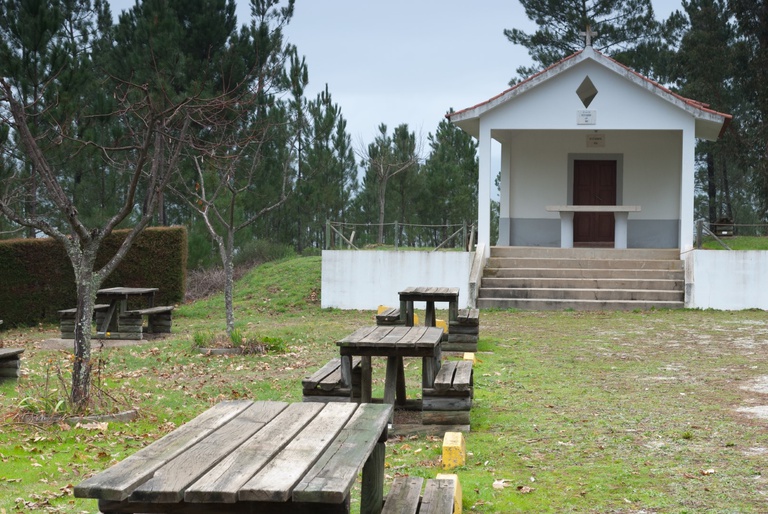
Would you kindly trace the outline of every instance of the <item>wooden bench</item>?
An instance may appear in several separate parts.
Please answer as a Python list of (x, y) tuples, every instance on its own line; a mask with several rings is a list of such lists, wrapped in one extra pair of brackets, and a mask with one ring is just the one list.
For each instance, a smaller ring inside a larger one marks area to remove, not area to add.
[(473, 362), (468, 360), (460, 361), (444, 361), (436, 376), (433, 387), (423, 389), (422, 408), (422, 423), (437, 425), (469, 425), (473, 394)]
[(427, 479), (422, 497), (421, 490), (424, 479), (420, 477), (401, 476), (395, 478), (385, 501), (381, 514), (452, 514), (454, 510), (454, 500), (455, 488), (454, 481), (449, 479)]
[[(60, 330), (62, 339), (74, 339), (74, 333), (76, 321), (75, 319), (77, 308), (70, 308), (57, 311), (60, 317)], [(103, 319), (106, 313), (109, 308), (109, 304), (96, 304), (94, 307), (94, 319), (96, 326), (100, 326)]]
[(380, 326), (403, 325), (405, 324), (405, 320), (401, 319), (400, 312), (401, 314), (400, 308), (389, 308), (376, 315), (376, 324)]
[(459, 309), (457, 319), (450, 321), (447, 341), (443, 345), (443, 351), (472, 352), (476, 352), (479, 335), (479, 310), (475, 308), (471, 309)]
[(341, 371), (341, 359), (337, 357), (332, 359), (312, 375), (302, 380), (303, 396), (303, 401), (326, 402), (347, 402), (353, 399), (359, 401), (361, 394), (361, 357), (353, 358), (352, 369), (352, 383), (351, 388), (343, 385)]
[(18, 378), (20, 375), (21, 364), (20, 355), (24, 352), (24, 348), (0, 348), (0, 378)]
[[(119, 321), (120, 331), (129, 333), (136, 332), (140, 333), (144, 332), (157, 334), (158, 333), (170, 333), (172, 325), (172, 312), (175, 306), (158, 306), (141, 309), (129, 310), (121, 314)], [(147, 316), (148, 320), (146, 331), (142, 328), (143, 324), (143, 316)]]

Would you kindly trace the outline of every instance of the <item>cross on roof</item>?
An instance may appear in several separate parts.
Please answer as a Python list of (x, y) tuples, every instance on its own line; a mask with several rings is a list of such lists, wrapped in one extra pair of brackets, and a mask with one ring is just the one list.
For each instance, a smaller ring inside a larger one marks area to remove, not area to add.
[(586, 30), (579, 33), (580, 36), (585, 38), (585, 47), (592, 47), (592, 38), (599, 34), (591, 29), (590, 23), (586, 25)]

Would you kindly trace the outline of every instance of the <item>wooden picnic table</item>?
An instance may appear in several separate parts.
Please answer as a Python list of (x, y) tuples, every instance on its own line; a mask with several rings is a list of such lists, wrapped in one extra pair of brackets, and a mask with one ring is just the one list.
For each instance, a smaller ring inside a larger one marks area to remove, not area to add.
[(344, 403), (296, 403), (238, 400), (219, 403), (169, 434), (110, 468), (86, 480), (74, 488), (74, 497), (99, 499), (99, 510), (104, 513), (246, 513), (317, 514), (350, 512), (350, 491), (362, 468), (361, 514), (378, 513), (382, 510), (385, 444), (391, 407), (387, 405)]
[(414, 326), (414, 302), (426, 302), (425, 325), (433, 327), (436, 325), (435, 306), (435, 302), (448, 302), (449, 322), (456, 322), (458, 311), (459, 288), (453, 287), (409, 287), (399, 292), (400, 306), (400, 315), (404, 320), (406, 326)]
[(387, 358), (384, 398), (384, 403), (405, 406), (406, 396), (403, 357), (422, 357), (422, 389), (432, 387), (436, 375), (440, 368), (442, 329), (433, 327), (381, 326), (372, 326), (361, 328), (337, 342), (340, 350), (342, 382), (348, 388), (351, 383), (352, 357), (361, 356), (361, 402), (372, 402), (371, 367), (371, 357), (378, 356)]
[[(103, 336), (109, 332), (112, 338), (129, 338), (134, 336), (125, 334), (121, 331), (120, 320), (120, 316), (126, 313), (129, 298), (142, 298), (148, 308), (154, 307), (154, 297), (159, 288), (117, 287), (101, 289), (97, 291), (97, 302), (102, 302), (109, 305), (105, 315), (99, 326), (97, 326), (97, 333)], [(139, 331), (139, 339), (141, 334)]]

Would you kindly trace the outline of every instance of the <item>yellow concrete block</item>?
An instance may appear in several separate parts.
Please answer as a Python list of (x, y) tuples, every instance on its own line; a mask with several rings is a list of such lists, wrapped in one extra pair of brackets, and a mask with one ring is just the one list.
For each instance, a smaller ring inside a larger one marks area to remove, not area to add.
[(448, 331), (448, 327), (446, 322), (445, 321), (445, 320), (440, 319), (436, 319), (436, 327), (441, 328), (443, 329), (444, 333), (447, 333)]
[(468, 360), (473, 362), (473, 365), (478, 363), (475, 354), (476, 353), (469, 352), (465, 352), (463, 355), (463, 360)]
[(386, 310), (390, 308), (390, 307), (383, 305), (379, 305), (378, 308), (377, 314), (380, 314)]
[(458, 476), (455, 474), (450, 474), (440, 473), (435, 477), (438, 479), (448, 479), (454, 481), (454, 507), (453, 514), (462, 514), (462, 491)]
[(466, 464), (466, 446), (463, 434), (460, 432), (446, 432), (444, 436), (442, 455), (442, 461), (443, 469), (452, 469)]

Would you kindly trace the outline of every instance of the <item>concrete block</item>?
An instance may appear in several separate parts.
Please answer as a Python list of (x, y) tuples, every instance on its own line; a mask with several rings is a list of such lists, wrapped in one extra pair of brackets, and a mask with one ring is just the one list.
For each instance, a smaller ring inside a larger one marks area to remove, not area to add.
[(452, 469), (466, 464), (466, 445), (463, 434), (460, 432), (446, 432), (444, 436), (442, 455), (442, 461), (443, 469)]

